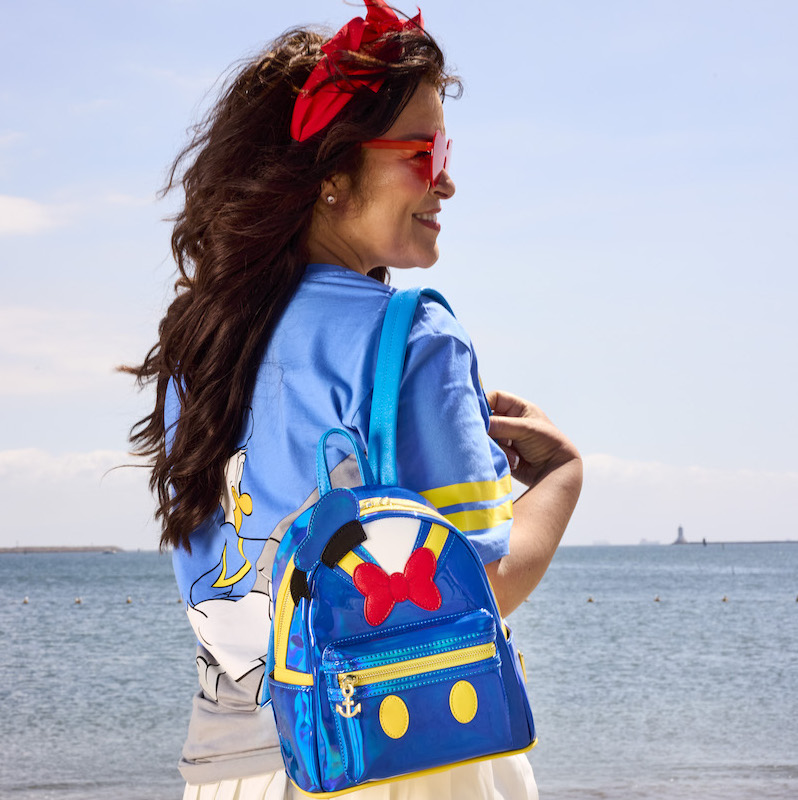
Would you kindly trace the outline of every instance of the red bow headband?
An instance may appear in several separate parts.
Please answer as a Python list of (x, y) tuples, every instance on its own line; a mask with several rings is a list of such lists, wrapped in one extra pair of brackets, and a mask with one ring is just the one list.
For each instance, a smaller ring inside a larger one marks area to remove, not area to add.
[[(290, 132), (293, 139), (303, 141), (324, 128), (352, 98), (355, 88), (367, 87), (376, 93), (382, 85), (383, 79), (369, 79), (368, 71), (350, 66), (343, 61), (342, 55), (349, 51), (367, 50), (369, 46), (385, 33), (417, 29), (423, 30), (423, 19), (420, 12), (410, 20), (402, 21), (383, 0), (365, 0), (367, 11), (366, 19), (358, 17), (352, 19), (345, 25), (321, 48), (324, 54), (307, 79), (296, 100), (291, 121)], [(332, 76), (335, 80), (317, 88)]]

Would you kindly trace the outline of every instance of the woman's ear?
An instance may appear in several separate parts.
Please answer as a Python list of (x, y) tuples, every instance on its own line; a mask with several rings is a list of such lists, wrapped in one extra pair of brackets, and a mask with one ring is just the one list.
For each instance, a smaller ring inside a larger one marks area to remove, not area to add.
[(319, 201), (321, 205), (330, 207), (341, 204), (348, 198), (351, 187), (351, 179), (345, 175), (337, 174), (327, 178), (322, 181), (320, 190)]

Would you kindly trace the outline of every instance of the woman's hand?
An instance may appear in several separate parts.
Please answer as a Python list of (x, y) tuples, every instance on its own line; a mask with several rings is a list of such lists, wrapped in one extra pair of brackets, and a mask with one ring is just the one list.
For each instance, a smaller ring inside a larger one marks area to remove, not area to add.
[(538, 406), (517, 396), (499, 391), (487, 392), (488, 401), (494, 413), (490, 420), (489, 434), (499, 445), (508, 457), (512, 475), (517, 480), (530, 487), (536, 484), (552, 470), (569, 461), (579, 458), (579, 453), (571, 442), (549, 419)]
[(495, 390), (486, 395), (494, 414), (490, 421), (489, 432), (508, 456), (513, 476), (530, 488), (513, 503), (513, 523), (511, 531), (509, 555), (485, 565), (502, 613), (506, 615), (523, 602), (542, 578), (555, 552), (579, 497), (582, 481), (582, 463), (579, 453), (570, 441), (546, 416), (537, 406), (517, 396)]

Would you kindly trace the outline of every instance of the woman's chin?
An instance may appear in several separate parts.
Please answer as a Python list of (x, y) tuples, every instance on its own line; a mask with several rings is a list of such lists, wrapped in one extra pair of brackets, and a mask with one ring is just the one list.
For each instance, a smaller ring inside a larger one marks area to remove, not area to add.
[(439, 259), (439, 252), (437, 244), (436, 244), (433, 251), (420, 258), (416, 265), (419, 268), (424, 269), (428, 269), (434, 265)]
[(415, 269), (413, 268), (427, 269), (433, 266), (439, 260), (439, 250), (436, 243), (433, 249), (426, 249), (413, 255), (408, 253), (405, 257), (398, 259), (393, 263), (386, 261), (392, 269)]

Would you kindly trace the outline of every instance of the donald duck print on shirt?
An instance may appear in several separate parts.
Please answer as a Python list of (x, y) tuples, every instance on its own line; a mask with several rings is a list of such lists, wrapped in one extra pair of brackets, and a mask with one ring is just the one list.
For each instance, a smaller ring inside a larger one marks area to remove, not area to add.
[[(252, 433), (252, 413), (248, 410), (246, 430), (242, 445), (226, 462), (224, 487), (216, 514), (192, 536), (192, 553), (177, 549), (174, 554), (175, 570), (184, 595), (188, 617), (200, 645), (197, 657), (200, 684), (206, 696), (218, 700), (220, 675), (227, 674), (233, 681), (252, 684), (248, 692), (252, 703), (256, 703), (268, 651), (268, 629), (272, 606), (270, 568), (279, 540), (259, 533), (252, 496), (247, 490), (247, 449)], [(180, 578), (198, 575), (190, 583)]]

